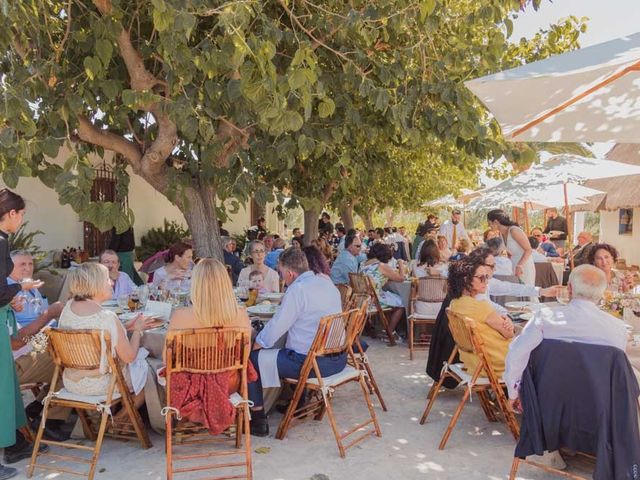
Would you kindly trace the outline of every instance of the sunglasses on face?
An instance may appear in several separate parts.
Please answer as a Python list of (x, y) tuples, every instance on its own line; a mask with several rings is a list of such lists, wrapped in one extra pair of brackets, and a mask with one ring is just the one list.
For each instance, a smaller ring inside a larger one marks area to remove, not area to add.
[(489, 276), (489, 275), (484, 274), (486, 275), (475, 275), (474, 278), (476, 278), (482, 283), (487, 283), (490, 277)]

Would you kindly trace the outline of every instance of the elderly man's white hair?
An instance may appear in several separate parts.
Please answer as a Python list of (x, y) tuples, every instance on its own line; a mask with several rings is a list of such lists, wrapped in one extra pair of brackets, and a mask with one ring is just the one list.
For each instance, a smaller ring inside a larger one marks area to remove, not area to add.
[(235, 243), (236, 241), (235, 239), (229, 236), (222, 236), (222, 244), (223, 248), (227, 246), (227, 245), (231, 243)]
[(14, 250), (10, 252), (10, 256), (12, 260), (17, 257), (22, 256), (32, 257), (32, 254), (26, 250)]
[(607, 287), (607, 281), (604, 272), (593, 265), (585, 264), (574, 268), (569, 277), (569, 283), (572, 288), (572, 297), (597, 302), (601, 299)]

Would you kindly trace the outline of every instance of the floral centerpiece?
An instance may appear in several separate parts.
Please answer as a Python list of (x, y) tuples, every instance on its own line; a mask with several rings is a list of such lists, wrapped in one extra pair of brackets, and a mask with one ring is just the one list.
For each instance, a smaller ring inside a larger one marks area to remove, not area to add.
[(623, 314), (625, 308), (629, 308), (635, 312), (640, 312), (640, 295), (629, 293), (624, 294), (618, 293), (613, 293), (609, 291), (606, 291), (600, 305), (602, 309), (619, 318), (622, 318)]

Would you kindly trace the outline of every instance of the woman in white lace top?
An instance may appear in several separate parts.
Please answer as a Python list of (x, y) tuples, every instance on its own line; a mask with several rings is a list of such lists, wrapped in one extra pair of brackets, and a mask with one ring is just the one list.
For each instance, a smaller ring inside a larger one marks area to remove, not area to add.
[[(112, 298), (112, 292), (107, 267), (97, 263), (84, 263), (70, 273), (70, 291), (72, 298), (65, 306), (59, 320), (59, 329), (83, 329), (104, 330), (111, 335), (112, 352), (101, 352), (102, 356), (115, 355), (124, 366), (123, 371), (129, 387), (135, 394), (134, 401), (137, 408), (144, 403), (143, 387), (146, 381), (147, 366), (145, 359), (148, 355), (148, 351), (140, 346), (142, 334), (148, 319), (140, 315), (124, 326), (114, 312), (103, 309), (101, 303)], [(68, 391), (81, 395), (106, 395), (111, 373), (102, 369), (90, 370), (68, 369), (63, 371), (63, 384)], [(101, 364), (108, 368), (108, 362), (103, 358)], [(132, 331), (131, 338), (127, 337), (127, 330)]]

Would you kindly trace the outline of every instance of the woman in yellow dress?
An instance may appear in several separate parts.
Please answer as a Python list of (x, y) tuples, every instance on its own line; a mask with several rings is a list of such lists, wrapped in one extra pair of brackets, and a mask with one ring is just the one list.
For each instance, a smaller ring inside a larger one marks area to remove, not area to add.
[[(475, 299), (476, 296), (486, 293), (488, 282), (490, 278), (490, 269), (484, 264), (484, 259), (479, 256), (470, 256), (451, 263), (449, 268), (448, 285), (449, 293), (452, 299), (449, 308), (454, 312), (462, 316), (472, 319), (475, 323), (476, 331), (483, 340), (488, 359), (498, 377), (503, 376), (505, 365), (505, 360), (509, 345), (514, 335), (514, 328), (512, 323), (507, 317), (501, 317), (488, 301)], [(479, 361), (476, 355), (460, 352), (460, 357), (469, 373), (473, 372), (477, 366)]]

